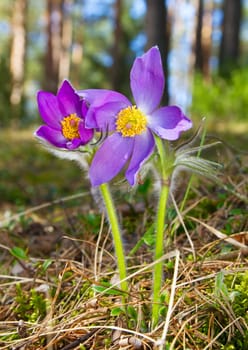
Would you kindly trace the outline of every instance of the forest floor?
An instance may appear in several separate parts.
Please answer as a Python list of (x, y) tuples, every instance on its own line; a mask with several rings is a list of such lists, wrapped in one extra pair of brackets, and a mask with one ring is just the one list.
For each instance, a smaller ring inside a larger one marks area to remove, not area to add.
[[(169, 203), (165, 233), (164, 281), (161, 293), (160, 323), (154, 330), (150, 327), (151, 291), (154, 233), (153, 226), (157, 197), (152, 194), (152, 187), (149, 177), (134, 193), (125, 186), (113, 185), (113, 192), (122, 226), (129, 273), (129, 289), (123, 306), (123, 295), (119, 288), (116, 273), (116, 261), (108, 225), (91, 195), (88, 182), (76, 164), (57, 159), (43, 150), (34, 140), (30, 131), (17, 131), (5, 130), (0, 132), (0, 252), (0, 349), (23, 350), (116, 349), (178, 349), (203, 350), (212, 349), (233, 350), (237, 349), (246, 350), (248, 341), (248, 173), (247, 134), (225, 137), (231, 147), (225, 144), (212, 151), (224, 167), (219, 176), (219, 184), (194, 176), (186, 203), (179, 218), (172, 202)], [(184, 176), (174, 195), (179, 207), (185, 193), (188, 178)]]

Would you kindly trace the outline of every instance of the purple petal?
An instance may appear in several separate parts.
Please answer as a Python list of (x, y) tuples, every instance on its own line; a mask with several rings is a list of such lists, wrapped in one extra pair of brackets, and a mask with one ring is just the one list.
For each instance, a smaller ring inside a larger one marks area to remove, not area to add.
[(111, 131), (115, 130), (115, 125), (116, 117), (120, 110), (125, 108), (131, 104), (129, 100), (123, 95), (117, 92), (110, 90), (91, 89), (93, 90), (83, 90), (78, 92), (80, 96), (81, 96), (90, 104), (85, 123), (87, 127), (92, 128), (99, 128), (105, 131)]
[(132, 67), (130, 75), (131, 88), (137, 107), (141, 109), (145, 114), (151, 113), (159, 104), (163, 93), (164, 87), (164, 76), (160, 53), (158, 47), (153, 47), (142, 56), (138, 58), (136, 58)]
[(155, 142), (154, 143), (154, 138), (152, 134), (148, 129), (147, 131), (141, 134), (142, 135), (135, 136), (135, 139), (133, 151), (129, 165), (125, 175), (127, 179), (131, 186), (133, 186), (136, 182), (137, 173), (142, 165), (148, 158), (151, 154), (154, 148)]
[(66, 145), (66, 140), (63, 136), (61, 132), (53, 129), (46, 125), (41, 125), (35, 133), (36, 136), (43, 139), (53, 145), (60, 148), (67, 148)]
[(60, 110), (58, 103), (57, 97), (51, 93), (43, 91), (39, 91), (37, 95), (37, 100), (39, 112), (42, 118), (47, 125), (55, 129), (59, 130), (61, 127), (60, 121), (63, 119), (63, 115)]
[(93, 137), (94, 132), (93, 129), (89, 129), (85, 128), (84, 121), (81, 121), (79, 124), (79, 130), (78, 128), (79, 132), (82, 146), (83, 145), (84, 145), (88, 143)]
[(81, 138), (76, 138), (72, 140), (66, 142), (66, 148), (70, 150), (78, 148), (81, 144), (82, 146), (82, 142)]
[(81, 116), (84, 118), (86, 115), (88, 111), (88, 105), (86, 101), (84, 100), (82, 100), (81, 103), (82, 103), (81, 106)]
[(88, 89), (86, 90), (78, 90), (77, 93), (80, 97), (82, 97), (90, 104), (97, 101), (97, 100), (104, 101), (106, 101), (105, 102), (109, 100), (112, 101), (118, 101), (124, 99), (125, 99), (128, 104), (129, 102), (129, 100), (124, 96), (120, 93), (112, 90), (102, 89)]
[(185, 116), (182, 112), (180, 108), (176, 106), (166, 106), (168, 107), (163, 107), (159, 109), (152, 113), (148, 118), (148, 125), (151, 130), (159, 136), (164, 139), (171, 140), (175, 140), (179, 138), (181, 132), (190, 129), (192, 126), (192, 121)]
[(71, 114), (75, 113), (79, 116), (81, 116), (81, 103), (80, 98), (76, 93), (69, 81), (65, 80), (62, 84), (58, 91), (57, 96), (60, 109), (63, 116), (65, 117)]
[(89, 172), (91, 182), (93, 186), (98, 186), (104, 183), (108, 182), (118, 174), (121, 170), (129, 158), (131, 154), (133, 146), (134, 138), (126, 138), (122, 137), (119, 133), (115, 133), (108, 137), (97, 151), (93, 159)]

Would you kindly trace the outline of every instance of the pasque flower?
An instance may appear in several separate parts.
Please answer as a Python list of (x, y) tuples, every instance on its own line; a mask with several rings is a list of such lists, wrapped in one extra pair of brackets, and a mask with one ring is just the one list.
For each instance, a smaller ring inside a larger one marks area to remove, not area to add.
[(49, 92), (43, 91), (39, 91), (37, 97), (38, 107), (41, 117), (46, 124), (39, 127), (35, 134), (38, 137), (52, 145), (59, 148), (70, 150), (78, 148), (79, 146), (87, 144), (93, 138), (93, 130), (85, 127), (85, 118), (88, 108), (85, 101), (80, 98), (76, 93), (69, 81), (65, 80), (59, 89), (56, 96)]
[(123, 95), (115, 91), (95, 89), (77, 92), (89, 102), (89, 109), (86, 118), (86, 126), (92, 128), (96, 128), (108, 133), (108, 136), (96, 152), (90, 167), (89, 173), (92, 185), (96, 186), (109, 181), (118, 174), (127, 162), (125, 175), (130, 185), (134, 185), (140, 168), (153, 152), (155, 144), (153, 132), (161, 138), (169, 140), (175, 140), (179, 138), (181, 132), (191, 128), (192, 122), (184, 115), (179, 107), (173, 106), (159, 107), (164, 88), (164, 77), (160, 53), (158, 47), (153, 47), (142, 56), (135, 59), (130, 75), (130, 84), (135, 103), (134, 105)]

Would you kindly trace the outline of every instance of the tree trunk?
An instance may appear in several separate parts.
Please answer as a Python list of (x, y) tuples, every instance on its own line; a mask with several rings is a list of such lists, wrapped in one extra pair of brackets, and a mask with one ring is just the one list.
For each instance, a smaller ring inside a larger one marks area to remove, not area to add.
[(196, 69), (202, 73), (205, 80), (208, 80), (210, 77), (210, 60), (212, 45), (211, 34), (212, 36), (212, 16), (213, 6), (212, 2), (204, 2), (204, 0), (199, 0), (198, 14), (198, 18), (196, 34), (196, 47), (195, 51), (196, 58), (195, 65)]
[(195, 63), (196, 69), (197, 69), (202, 72), (203, 70), (203, 63), (202, 40), (203, 19), (204, 5), (204, 0), (199, 0), (198, 17), (196, 33), (196, 59)]
[(120, 91), (122, 88), (122, 84), (123, 66), (124, 53), (122, 48), (123, 46), (123, 31), (121, 21), (122, 16), (123, 8), (122, 0), (116, 0), (114, 6), (114, 14), (115, 12), (114, 21), (114, 42), (112, 52), (113, 63), (111, 69), (111, 79), (113, 91), (114, 90)]
[(45, 78), (43, 83), (44, 89), (56, 93), (59, 81), (59, 68), (61, 49), (62, 19), (63, 15), (62, 14), (63, 0), (47, 0), (47, 29), (46, 27), (47, 35), (47, 41), (45, 61)]
[(23, 86), (25, 66), (26, 44), (26, 24), (27, 4), (27, 0), (15, 0), (13, 8), (12, 27), (12, 39), (10, 57), (10, 69), (12, 80), (12, 86), (11, 90), (10, 101), (12, 105), (17, 106), (21, 103), (23, 95)]
[(71, 9), (73, 5), (74, 0), (64, 0), (62, 6), (63, 6), (62, 11), (62, 20), (61, 41), (61, 47), (59, 65), (59, 82), (60, 82), (66, 78), (69, 78), (70, 70), (71, 57), (72, 35), (72, 21), (70, 13), (71, 13)]
[(222, 26), (222, 38), (220, 48), (219, 66), (221, 75), (229, 75), (230, 70), (236, 66), (237, 66), (239, 57), (240, 50), (240, 43), (239, 39), (241, 19), (242, 15), (242, 0), (225, 0), (223, 3), (224, 20)]
[(162, 103), (167, 104), (168, 102), (168, 86), (167, 82), (168, 70), (167, 60), (169, 48), (170, 31), (170, 27), (167, 20), (167, 8), (164, 0), (146, 0), (147, 7), (146, 16), (146, 23), (147, 45), (147, 49), (148, 49), (155, 45), (159, 47), (162, 59), (163, 67), (165, 75), (165, 81), (166, 79), (164, 94)]

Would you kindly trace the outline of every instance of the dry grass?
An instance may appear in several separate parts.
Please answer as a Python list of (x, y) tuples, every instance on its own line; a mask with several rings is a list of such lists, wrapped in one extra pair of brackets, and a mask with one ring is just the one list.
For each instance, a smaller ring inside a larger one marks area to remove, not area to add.
[[(0, 272), (0, 349), (29, 350), (110, 349), (205, 350), (219, 349), (230, 350), (235, 338), (243, 339), (244, 347), (236, 347), (244, 350), (248, 333), (248, 309), (239, 310), (235, 297), (236, 287), (248, 269), (248, 226), (247, 203), (248, 193), (247, 160), (245, 155), (241, 162), (234, 157), (230, 161), (222, 181), (224, 186), (212, 184), (202, 179), (193, 183), (191, 194), (183, 211), (176, 215), (172, 199), (169, 221), (166, 231), (166, 253), (164, 257), (164, 284), (161, 292), (163, 296), (160, 325), (152, 331), (150, 325), (152, 266), (152, 248), (148, 245), (142, 244), (135, 255), (128, 258), (129, 286), (126, 306), (122, 302), (110, 232), (104, 219), (91, 204), (91, 200), (82, 194), (34, 206), (1, 222), (0, 229), (1, 241)], [(134, 206), (122, 201), (118, 207), (122, 220), (127, 253), (152, 223), (154, 212), (153, 204), (145, 208), (141, 202)], [(12, 249), (17, 246), (26, 251), (27, 259), (14, 258)], [(178, 204), (184, 192), (184, 186), (174, 196)], [(38, 306), (33, 303), (40, 297), (42, 302)], [(76, 198), (77, 202), (71, 205)]]
[[(149, 312), (151, 305), (150, 297), (152, 269), (152, 255), (148, 248), (141, 247), (138, 255), (129, 259), (129, 281), (128, 305), (137, 310), (136, 319), (122, 313), (116, 316), (114, 311), (123, 306), (120, 296), (113, 289), (118, 291), (118, 282), (114, 273), (115, 259), (112, 253), (112, 245), (109, 233), (103, 219), (98, 234), (88, 236), (84, 240), (77, 238), (82, 228), (72, 215), (70, 220), (75, 221), (74, 234), (60, 237), (48, 256), (52, 261), (45, 273), (41, 269), (44, 258), (31, 256), (37, 254), (37, 243), (29, 246), (29, 260), (21, 262), (18, 273), (13, 273), (14, 259), (9, 253), (10, 247), (16, 244), (17, 235), (22, 235), (23, 247), (30, 237), (24, 235), (17, 223), (13, 232), (8, 232), (3, 228), (1, 234), (9, 237), (8, 245), (2, 244), (2, 249), (6, 248), (1, 270), (7, 272), (1, 275), (0, 291), (2, 296), (0, 316), (0, 339), (1, 349), (81, 349), (129, 349), (163, 349), (162, 343), (166, 338), (168, 342), (168, 349), (219, 349), (223, 340), (222, 335), (229, 339), (238, 332), (243, 336), (248, 327), (245, 319), (236, 315), (231, 303), (225, 296), (221, 297), (214, 292), (217, 275), (221, 271), (227, 276), (234, 276), (247, 271), (247, 223), (244, 218), (244, 231), (227, 236), (220, 232), (223, 225), (223, 206), (215, 211), (206, 220), (189, 217), (189, 213), (184, 214), (185, 225), (190, 220), (196, 224), (189, 232), (194, 245), (196, 260), (192, 259), (192, 250), (184, 232), (178, 233), (168, 248), (169, 252), (165, 256), (165, 280), (162, 292), (165, 296), (164, 304), (167, 311), (158, 328), (151, 332), (150, 327)], [(17, 312), (16, 284), (20, 284), (23, 293), (30, 294), (31, 289), (37, 290), (47, 301), (46, 316), (33, 322), (21, 319)], [(102, 284), (103, 280), (112, 282), (111, 291), (97, 292), (91, 286)], [(59, 224), (61, 231), (58, 235), (62, 235), (67, 228), (65, 217), (61, 214), (62, 220)], [(242, 206), (243, 202), (228, 198), (228, 210), (232, 210), (231, 203)], [(42, 226), (46, 233), (51, 223), (46, 223), (43, 217)], [(40, 253), (42, 253), (42, 241), (48, 237), (40, 236)], [(247, 184), (243, 183), (241, 192), (247, 191)], [(229, 249), (228, 253), (222, 251), (227, 242)], [(195, 208), (193, 199), (190, 208)], [(28, 225), (34, 229), (34, 222)], [(36, 211), (36, 221), (39, 216)], [(35, 215), (29, 212), (28, 216)]]
[[(129, 282), (128, 305), (132, 305), (137, 310), (138, 316), (133, 328), (129, 327), (125, 314), (117, 317), (111, 315), (111, 311), (122, 306), (120, 296), (92, 293), (91, 286), (99, 283), (100, 277), (114, 277), (112, 272), (106, 271), (106, 266), (100, 270), (100, 274), (94, 277), (95, 271), (86, 268), (84, 263), (68, 258), (57, 258), (48, 269), (47, 276), (42, 278), (28, 277), (1, 276), (1, 291), (5, 293), (1, 305), (0, 338), (6, 337), (10, 339), (10, 335), (18, 335), (18, 339), (1, 341), (1, 349), (79, 349), (78, 344), (84, 344), (86, 349), (160, 349), (161, 340), (165, 339), (165, 334), (170, 341), (170, 349), (207, 349), (219, 349), (221, 342), (219, 338), (223, 332), (231, 339), (237, 330), (243, 335), (248, 326), (243, 318), (236, 316), (229, 300), (221, 299), (211, 293), (218, 272), (223, 270), (226, 275), (233, 275), (247, 271), (247, 259), (240, 253), (234, 261), (224, 260), (201, 259), (210, 248), (206, 245), (201, 248), (201, 255), (198, 262), (186, 261), (178, 255), (178, 265), (175, 264), (174, 272), (177, 279), (175, 284), (168, 277), (163, 286), (163, 292), (169, 295), (173, 290), (175, 294), (171, 304), (170, 317), (165, 319), (154, 332), (149, 332), (149, 322), (150, 294), (151, 266), (135, 266), (135, 272)], [(41, 292), (48, 301), (47, 313), (44, 318), (33, 323), (19, 320), (15, 312), (16, 302), (14, 298), (17, 283), (21, 284), (23, 291), (30, 291), (31, 288)], [(76, 254), (71, 249), (64, 252), (65, 256)], [(221, 331), (216, 334), (215, 325), (220, 325)], [(107, 259), (113, 265), (113, 259), (107, 253)], [(144, 331), (142, 321), (146, 322), (148, 330)], [(212, 241), (213, 247), (219, 245), (219, 241)], [(204, 333), (202, 328), (204, 324), (208, 329)], [(225, 321), (225, 325), (221, 326), (221, 319)], [(41, 260), (32, 259), (33, 263)]]

